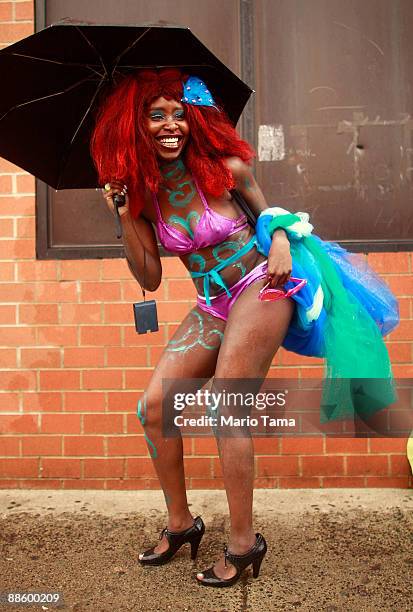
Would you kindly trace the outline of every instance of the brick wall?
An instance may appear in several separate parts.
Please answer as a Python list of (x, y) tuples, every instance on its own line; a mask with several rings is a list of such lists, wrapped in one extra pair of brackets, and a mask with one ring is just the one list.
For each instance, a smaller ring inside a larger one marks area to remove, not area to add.
[[(138, 337), (132, 324), (131, 303), (136, 300), (137, 288), (123, 260), (35, 261), (35, 206), (33, 178), (0, 158), (0, 368), (0, 487), (27, 488), (96, 488), (119, 489), (158, 488), (158, 484), (135, 412), (137, 397), (145, 388), (164, 345), (193, 304), (195, 293), (185, 270), (178, 259), (163, 259), (164, 282), (154, 296), (158, 301), (160, 333)], [(406, 440), (330, 439), (272, 439), (256, 439), (256, 487), (298, 487), (385, 486), (406, 487), (412, 484), (405, 454)], [(410, 253), (370, 254), (368, 259), (373, 268), (383, 275), (400, 300), (402, 323), (387, 339), (396, 376), (413, 377), (412, 353), (413, 327), (412, 299), (413, 293), (412, 257)], [(223, 484), (214, 439), (184, 438), (188, 487), (199, 488), (221, 488)], [(33, 2), (22, 1), (0, 2), (0, 47), (33, 33)], [(319, 376), (322, 372), (320, 360), (305, 359), (281, 349), (274, 360), (271, 376)]]

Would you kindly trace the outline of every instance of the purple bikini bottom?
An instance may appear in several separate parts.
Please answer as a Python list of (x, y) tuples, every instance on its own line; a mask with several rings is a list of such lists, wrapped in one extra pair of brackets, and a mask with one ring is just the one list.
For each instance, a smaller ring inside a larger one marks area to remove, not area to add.
[(230, 298), (225, 292), (216, 296), (211, 296), (211, 306), (207, 306), (205, 297), (198, 295), (197, 300), (197, 304), (200, 309), (213, 315), (225, 321), (228, 319), (229, 313), (233, 305), (242, 292), (255, 281), (266, 277), (267, 267), (267, 260), (259, 264), (229, 289), (231, 296)]

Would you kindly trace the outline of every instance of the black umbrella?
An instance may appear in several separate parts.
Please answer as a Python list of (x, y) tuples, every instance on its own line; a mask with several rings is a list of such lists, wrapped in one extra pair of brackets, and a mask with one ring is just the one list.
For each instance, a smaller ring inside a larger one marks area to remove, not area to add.
[(216, 101), (221, 104), (235, 126), (252, 91), (194, 36), (188, 28), (179, 26), (142, 25), (138, 26), (66, 24), (53, 25), (0, 51), (0, 79), (3, 84), (0, 100), (0, 155), (29, 172), (56, 189), (93, 188), (98, 186), (97, 176), (89, 151), (90, 136), (93, 125), (93, 109), (107, 88), (115, 82), (118, 75), (126, 74), (139, 68), (178, 67), (205, 80)]

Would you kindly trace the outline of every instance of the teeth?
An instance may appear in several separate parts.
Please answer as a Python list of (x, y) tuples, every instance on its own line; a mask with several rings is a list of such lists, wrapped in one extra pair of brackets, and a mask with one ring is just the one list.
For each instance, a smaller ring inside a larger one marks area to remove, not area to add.
[(170, 138), (165, 138), (159, 139), (159, 141), (164, 147), (171, 148), (177, 148), (178, 146), (178, 140), (180, 140), (176, 137), (172, 137)]

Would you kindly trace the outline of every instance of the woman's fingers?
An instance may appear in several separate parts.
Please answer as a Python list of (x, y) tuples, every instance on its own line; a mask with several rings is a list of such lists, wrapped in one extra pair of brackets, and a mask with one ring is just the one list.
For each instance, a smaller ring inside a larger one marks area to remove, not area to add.
[(127, 208), (129, 203), (127, 194), (128, 190), (127, 186), (123, 183), (119, 181), (112, 181), (107, 183), (106, 183), (102, 189), (102, 194), (106, 201), (108, 206), (112, 213), (116, 212), (115, 211), (115, 207), (113, 199), (116, 194), (121, 195), (125, 197), (125, 204), (121, 207), (122, 209)]

